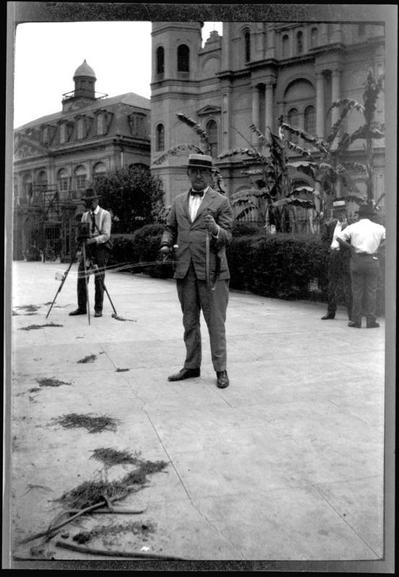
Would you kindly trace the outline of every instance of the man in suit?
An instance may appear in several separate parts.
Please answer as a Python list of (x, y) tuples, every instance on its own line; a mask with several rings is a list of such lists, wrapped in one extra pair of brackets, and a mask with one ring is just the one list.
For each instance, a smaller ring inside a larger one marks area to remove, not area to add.
[(184, 339), (186, 350), (186, 357), (183, 368), (179, 372), (168, 377), (168, 381), (176, 381), (200, 376), (201, 352), (200, 311), (202, 310), (209, 332), (213, 367), (216, 373), (216, 383), (219, 388), (225, 388), (230, 384), (226, 368), (226, 344), (225, 329), (226, 309), (228, 304), (230, 275), (226, 255), (226, 245), (231, 241), (232, 233), (233, 213), (228, 198), (212, 189), (212, 159), (209, 155), (191, 154), (188, 160), (187, 172), (191, 185), (190, 191), (177, 196), (172, 205), (161, 241), (161, 253), (167, 255), (174, 246), (176, 263), (174, 276), (177, 284), (177, 291), (183, 315)]
[(347, 226), (346, 204), (344, 199), (338, 199), (333, 202), (333, 218), (324, 224), (321, 231), (321, 240), (328, 245), (329, 250), (328, 257), (328, 266), (327, 273), (328, 277), (327, 298), (327, 311), (321, 320), (330, 320), (334, 319), (336, 314), (338, 297), (340, 289), (343, 289), (345, 303), (347, 310), (348, 318), (350, 321), (352, 303), (350, 274), (349, 269), (349, 253), (344, 246), (341, 250), (337, 238), (338, 234)]
[(105, 269), (109, 256), (109, 252), (106, 246), (111, 234), (111, 217), (110, 213), (99, 206), (99, 195), (95, 193), (94, 189), (88, 188), (85, 195), (82, 199), (87, 210), (82, 214), (81, 223), (89, 224), (89, 236), (85, 239), (80, 239), (85, 243), (86, 263), (83, 262), (83, 255), (81, 252), (78, 270), (77, 294), (78, 304), (78, 308), (69, 314), (72, 316), (86, 314), (87, 310), (87, 292), (85, 268), (92, 267), (95, 271), (95, 317), (101, 317), (103, 306)]

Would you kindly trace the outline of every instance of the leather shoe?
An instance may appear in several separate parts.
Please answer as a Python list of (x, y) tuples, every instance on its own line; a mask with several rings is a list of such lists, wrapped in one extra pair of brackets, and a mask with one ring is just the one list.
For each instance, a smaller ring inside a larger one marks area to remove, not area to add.
[(229, 380), (226, 369), (223, 371), (218, 371), (216, 372), (217, 376), (217, 387), (220, 388), (225, 388), (229, 386)]
[(69, 313), (69, 316), (84, 315), (86, 314), (86, 310), (80, 309), (79, 308)]
[(335, 313), (328, 313), (322, 317), (321, 316), (321, 320), (331, 320), (335, 318)]
[(348, 327), (355, 328), (361, 328), (361, 324), (360, 323), (356, 323), (356, 322), (351, 321), (348, 323)]
[(168, 377), (168, 381), (178, 381), (191, 378), (199, 377), (200, 375), (200, 368), (193, 368), (195, 369), (187, 368), (182, 368), (178, 373), (171, 375)]
[(380, 327), (380, 324), (377, 322), (369, 322), (371, 323), (367, 323), (366, 328), (376, 328)]
[(102, 312), (100, 311), (95, 311), (94, 317), (102, 317)]

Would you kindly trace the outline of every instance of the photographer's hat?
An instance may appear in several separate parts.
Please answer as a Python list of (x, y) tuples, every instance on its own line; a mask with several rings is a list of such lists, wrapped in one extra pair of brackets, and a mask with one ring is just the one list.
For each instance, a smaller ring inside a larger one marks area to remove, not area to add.
[(212, 170), (213, 166), (212, 157), (208, 155), (200, 154), (190, 154), (188, 158), (188, 163), (187, 167), (190, 168), (190, 167), (195, 168), (206, 168)]
[(97, 199), (101, 198), (101, 195), (97, 194), (93, 188), (87, 188), (84, 194), (81, 198), (84, 201)]

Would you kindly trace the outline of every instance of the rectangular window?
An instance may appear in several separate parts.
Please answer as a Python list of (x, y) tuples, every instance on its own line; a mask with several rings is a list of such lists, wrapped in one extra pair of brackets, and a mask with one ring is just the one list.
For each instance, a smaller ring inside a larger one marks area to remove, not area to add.
[(66, 139), (66, 126), (65, 124), (61, 124), (60, 126), (60, 130), (59, 134), (60, 138), (60, 144), (65, 143)]
[(83, 120), (82, 118), (78, 120), (77, 131), (77, 138), (79, 139), (83, 139), (84, 135), (84, 125)]

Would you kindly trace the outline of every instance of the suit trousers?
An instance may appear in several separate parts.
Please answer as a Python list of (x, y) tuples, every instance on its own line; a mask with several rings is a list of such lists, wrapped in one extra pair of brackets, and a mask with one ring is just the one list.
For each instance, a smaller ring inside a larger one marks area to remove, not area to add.
[(341, 251), (330, 250), (328, 257), (328, 277), (327, 300), (327, 310), (328, 314), (335, 314), (337, 309), (337, 304), (341, 290), (342, 291), (345, 305), (347, 310), (348, 318), (351, 319), (352, 298), (351, 287), (351, 280), (348, 261)]
[(215, 371), (221, 371), (226, 370), (226, 343), (225, 328), (226, 312), (229, 295), (229, 280), (216, 280), (213, 292), (208, 288), (206, 281), (197, 279), (192, 263), (184, 279), (177, 279), (177, 291), (183, 314), (184, 340), (186, 348), (186, 356), (184, 368), (200, 368), (202, 357), (200, 322), (201, 309), (209, 332), (212, 363)]
[[(100, 245), (88, 245), (86, 248), (86, 257), (93, 264), (98, 266), (95, 276), (95, 301), (94, 308), (96, 312), (102, 312), (103, 307), (104, 289), (105, 268), (108, 261), (109, 254), (107, 249)], [(77, 291), (78, 299), (78, 308), (82, 310), (86, 310), (87, 304), (86, 283), (84, 275), (84, 269), (83, 256), (79, 262), (78, 275)], [(88, 279), (91, 278), (89, 274)]]
[(373, 323), (376, 319), (376, 309), (377, 293), (379, 270), (379, 262), (370, 255), (353, 255), (351, 259), (350, 268), (351, 272), (353, 304), (352, 311), (352, 321), (360, 324), (362, 316), (362, 309), (364, 305), (364, 313), (368, 323)]

